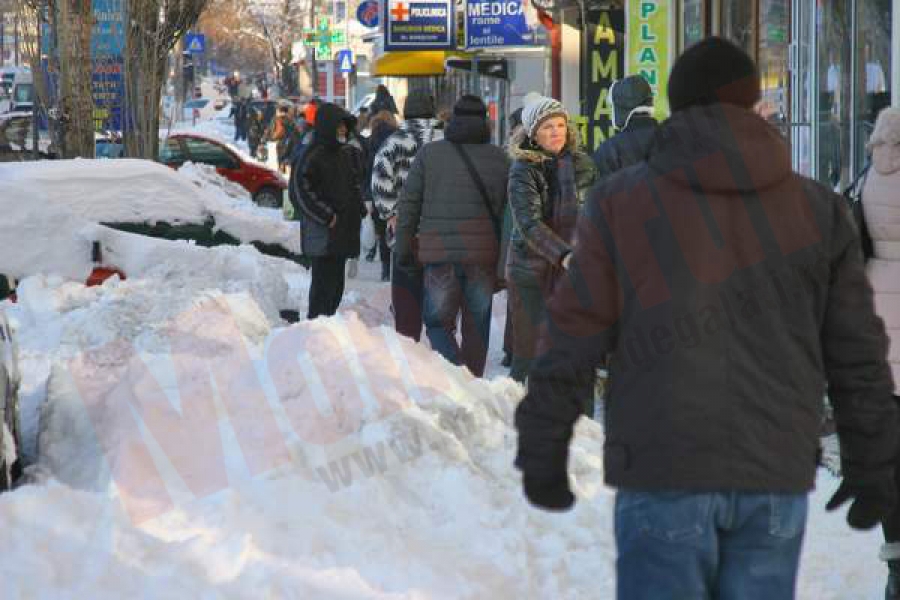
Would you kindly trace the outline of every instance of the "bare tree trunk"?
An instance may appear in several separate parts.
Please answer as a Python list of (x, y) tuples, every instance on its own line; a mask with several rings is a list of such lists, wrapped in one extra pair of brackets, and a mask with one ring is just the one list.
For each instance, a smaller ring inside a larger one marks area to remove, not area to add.
[(61, 0), (57, 5), (59, 12), (57, 23), (58, 28), (60, 71), (60, 109), (65, 123), (64, 156), (68, 158), (80, 157), (93, 158), (95, 154), (92, 83), (92, 67), (90, 41), (93, 22), (92, 6), (90, 0)]
[(129, 25), (126, 30), (125, 73), (126, 106), (125, 151), (127, 156), (154, 160), (158, 156), (161, 94), (166, 72), (168, 53), (198, 19), (208, 0), (129, 0)]

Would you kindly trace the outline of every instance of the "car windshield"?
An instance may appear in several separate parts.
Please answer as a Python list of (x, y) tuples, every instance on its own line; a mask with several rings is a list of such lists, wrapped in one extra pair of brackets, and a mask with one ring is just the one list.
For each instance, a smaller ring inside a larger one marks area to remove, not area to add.
[(17, 103), (28, 103), (32, 102), (33, 94), (33, 84), (18, 84), (15, 88), (15, 96), (14, 101)]

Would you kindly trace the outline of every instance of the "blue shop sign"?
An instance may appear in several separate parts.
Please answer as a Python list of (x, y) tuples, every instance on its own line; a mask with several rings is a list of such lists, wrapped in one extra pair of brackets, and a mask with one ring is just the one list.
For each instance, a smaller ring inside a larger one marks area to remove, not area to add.
[(504, 47), (529, 47), (547, 44), (547, 32), (541, 25), (536, 29), (531, 29), (526, 21), (522, 0), (487, 0), (475, 1), (469, 0), (466, 5), (465, 34), (466, 49)]
[(385, 35), (385, 50), (450, 49), (455, 48), (454, 5), (452, 0), (384, 0)]
[(125, 13), (126, 9), (124, 0), (92, 0), (92, 6), (94, 21), (91, 38), (91, 52), (93, 57), (110, 56), (117, 56), (123, 54), (125, 45)]

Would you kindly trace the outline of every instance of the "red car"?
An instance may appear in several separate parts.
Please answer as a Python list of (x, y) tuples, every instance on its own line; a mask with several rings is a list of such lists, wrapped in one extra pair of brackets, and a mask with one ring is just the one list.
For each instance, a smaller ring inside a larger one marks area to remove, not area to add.
[(272, 208), (281, 208), (283, 200), (283, 193), (287, 188), (287, 181), (280, 173), (252, 159), (232, 146), (201, 135), (190, 133), (178, 133), (170, 136), (160, 145), (159, 162), (176, 169), (186, 162), (202, 163), (214, 166), (220, 175), (243, 186), (251, 194), (254, 201), (260, 206)]

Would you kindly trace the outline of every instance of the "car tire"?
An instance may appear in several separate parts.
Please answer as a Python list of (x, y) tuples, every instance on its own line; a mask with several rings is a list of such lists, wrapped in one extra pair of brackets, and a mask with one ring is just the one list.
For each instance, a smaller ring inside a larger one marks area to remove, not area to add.
[(258, 206), (266, 208), (281, 208), (283, 201), (283, 195), (281, 191), (273, 187), (264, 187), (257, 191), (253, 198), (254, 201)]

